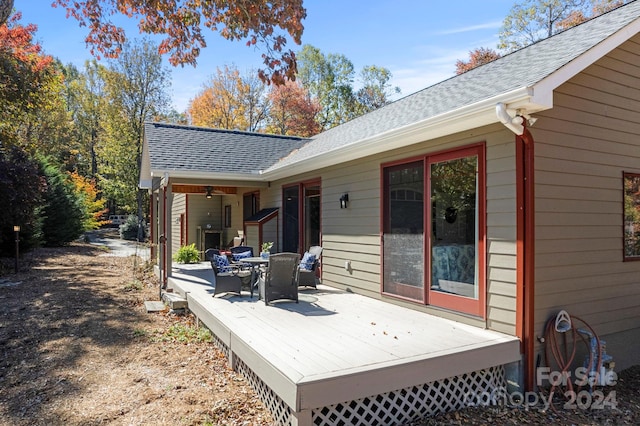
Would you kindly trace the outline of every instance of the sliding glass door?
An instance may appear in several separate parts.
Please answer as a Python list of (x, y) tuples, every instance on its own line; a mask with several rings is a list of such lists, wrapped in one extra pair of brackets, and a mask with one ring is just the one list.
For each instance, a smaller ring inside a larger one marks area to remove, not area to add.
[(485, 214), (484, 144), (426, 157), (401, 164), (386, 165), (383, 169), (383, 292), (405, 298), (476, 315), (484, 315), (484, 242)]

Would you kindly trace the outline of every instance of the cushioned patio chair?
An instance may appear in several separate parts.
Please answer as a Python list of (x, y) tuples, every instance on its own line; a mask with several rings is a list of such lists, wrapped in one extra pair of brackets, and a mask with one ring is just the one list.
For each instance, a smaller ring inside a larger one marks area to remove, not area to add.
[(249, 257), (253, 257), (253, 248), (249, 246), (236, 246), (238, 247), (233, 247), (228, 250), (231, 252), (231, 263), (240, 265), (244, 269), (248, 269), (252, 265), (242, 263), (242, 258)]
[(311, 246), (307, 252), (305, 252), (299, 265), (299, 272), (298, 285), (301, 286), (312, 287), (317, 288), (318, 279), (316, 275), (320, 257), (322, 253), (322, 247), (318, 246)]
[(230, 264), (226, 256), (222, 254), (216, 249), (210, 249), (205, 252), (205, 257), (210, 261), (214, 275), (213, 283), (214, 289), (214, 297), (219, 294), (228, 293), (234, 293), (240, 295), (243, 288), (244, 287), (250, 290), (251, 282), (251, 271), (242, 269), (237, 265)]
[(204, 253), (204, 260), (207, 261), (211, 261), (213, 257), (214, 253), (216, 255), (220, 255), (220, 251), (217, 249), (209, 248), (211, 249), (207, 249)]
[(298, 302), (298, 267), (300, 259), (300, 255), (296, 253), (278, 253), (269, 255), (269, 263), (265, 271), (260, 275), (259, 284), (260, 296), (266, 304), (276, 300), (286, 299)]

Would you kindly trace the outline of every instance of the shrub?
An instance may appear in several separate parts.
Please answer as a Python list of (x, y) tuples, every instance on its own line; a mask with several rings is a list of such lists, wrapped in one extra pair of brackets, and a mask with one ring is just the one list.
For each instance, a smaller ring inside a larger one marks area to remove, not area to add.
[[(129, 215), (126, 220), (119, 228), (120, 238), (127, 240), (134, 240), (134, 241), (138, 239), (138, 234), (139, 224), (138, 217), (134, 215)], [(142, 228), (142, 240), (146, 239), (146, 230), (144, 226)]]
[(200, 258), (200, 254), (196, 248), (195, 243), (194, 243), (187, 246), (183, 246), (179, 249), (177, 253), (174, 253), (173, 260), (179, 263), (194, 263), (199, 262)]
[(85, 212), (82, 202), (75, 191), (75, 187), (69, 176), (47, 158), (40, 158), (41, 165), (46, 182), (42, 211), (43, 224), (42, 228), (45, 245), (50, 246), (60, 246), (65, 245), (81, 236), (84, 230), (83, 223)]
[(43, 196), (46, 187), (45, 180), (41, 178), (39, 164), (22, 149), (17, 147), (6, 148), (0, 146), (0, 196), (0, 246), (0, 255), (9, 256), (15, 254), (15, 235), (13, 229), (13, 225), (20, 225), (20, 250), (24, 251), (40, 244), (42, 237), (42, 224), (43, 220), (41, 215)]

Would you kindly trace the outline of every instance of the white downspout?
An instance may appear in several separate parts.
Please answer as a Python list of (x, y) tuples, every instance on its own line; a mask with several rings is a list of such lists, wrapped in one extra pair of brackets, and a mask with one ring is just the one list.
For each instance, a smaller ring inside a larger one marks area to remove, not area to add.
[(505, 104), (500, 102), (496, 104), (496, 113), (497, 117), (503, 125), (509, 129), (514, 133), (520, 137), (524, 132), (524, 128), (523, 124), (524, 118), (520, 116), (511, 117), (507, 111)]

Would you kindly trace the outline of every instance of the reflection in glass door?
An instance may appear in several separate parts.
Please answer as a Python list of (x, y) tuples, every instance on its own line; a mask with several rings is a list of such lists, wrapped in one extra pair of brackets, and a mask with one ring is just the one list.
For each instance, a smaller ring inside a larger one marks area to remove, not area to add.
[(299, 195), (300, 189), (299, 185), (283, 188), (283, 252), (299, 252), (299, 234), (300, 200)]
[(477, 299), (478, 295), (478, 265), (476, 261), (478, 246), (478, 172), (478, 156), (468, 156), (432, 162), (430, 166), (430, 195), (432, 224), (431, 267), (431, 291)]
[(303, 251), (307, 250), (312, 246), (316, 246), (320, 245), (320, 185), (310, 185), (304, 187), (305, 200), (304, 205), (304, 216), (305, 218), (303, 227), (304, 231)]
[(384, 173), (384, 211), (383, 248), (383, 292), (421, 301), (424, 299), (424, 165), (422, 161), (385, 168)]

